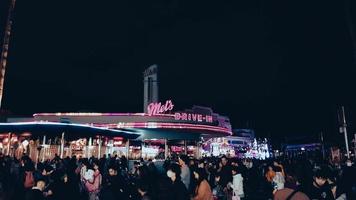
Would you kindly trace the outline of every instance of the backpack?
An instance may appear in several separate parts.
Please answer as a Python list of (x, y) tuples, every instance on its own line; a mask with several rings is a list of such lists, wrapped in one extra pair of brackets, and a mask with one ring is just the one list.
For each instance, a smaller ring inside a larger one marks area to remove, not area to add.
[(30, 171), (26, 171), (25, 173), (25, 177), (24, 186), (26, 189), (31, 188), (34, 186), (34, 177), (32, 172)]

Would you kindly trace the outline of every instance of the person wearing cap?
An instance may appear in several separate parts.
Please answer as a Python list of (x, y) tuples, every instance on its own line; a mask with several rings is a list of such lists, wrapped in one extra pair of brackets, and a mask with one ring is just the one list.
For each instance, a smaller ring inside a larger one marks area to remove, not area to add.
[(169, 198), (166, 199), (173, 200), (190, 200), (188, 191), (186, 187), (181, 180), (181, 169), (179, 165), (177, 164), (173, 164), (168, 168), (167, 175), (171, 181), (171, 186), (169, 192)]

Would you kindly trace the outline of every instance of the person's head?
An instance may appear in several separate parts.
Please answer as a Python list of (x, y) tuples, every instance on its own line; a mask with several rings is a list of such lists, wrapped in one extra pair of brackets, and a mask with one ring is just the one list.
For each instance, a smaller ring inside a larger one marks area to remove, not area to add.
[(178, 161), (181, 166), (187, 165), (187, 164), (189, 161), (189, 159), (187, 155), (183, 155), (179, 156), (179, 157)]
[(226, 156), (224, 156), (221, 158), (221, 162), (223, 166), (226, 166), (228, 164), (228, 160)]
[(141, 165), (143, 166), (139, 166), (137, 172), (138, 174), (141, 178), (148, 177), (149, 173), (149, 170), (147, 166), (145, 165)]
[(204, 169), (200, 168), (197, 168), (193, 170), (194, 177), (197, 181), (198, 186), (202, 180), (203, 181), (205, 178), (206, 180), (206, 173)]
[(64, 174), (60, 177), (60, 180), (64, 182), (65, 183), (69, 182), (68, 181), (68, 175), (66, 173)]
[(110, 167), (109, 165), (108, 171), (110, 176), (114, 176), (117, 175), (117, 167), (115, 165), (111, 165)]
[(177, 164), (174, 163), (170, 165), (167, 172), (167, 176), (173, 181), (178, 180), (176, 179), (180, 179), (181, 171), (180, 166)]
[(90, 165), (88, 160), (86, 159), (82, 159), (82, 166), (84, 166), (88, 168)]
[(43, 191), (46, 185), (46, 181), (43, 179), (38, 179), (36, 182), (36, 187), (40, 189), (42, 191)]
[(233, 166), (232, 169), (232, 175), (235, 175), (239, 173), (238, 167), (237, 166)]
[(99, 162), (96, 160), (94, 160), (92, 164), (94, 170), (99, 170)]
[(317, 186), (321, 187), (322, 186), (326, 183), (328, 176), (327, 171), (324, 169), (319, 169), (315, 172), (314, 176), (314, 180), (317, 185)]
[(189, 166), (193, 167), (194, 165), (195, 167), (195, 160), (194, 159), (190, 159), (189, 162)]
[(198, 168), (204, 168), (205, 166), (205, 162), (202, 160), (200, 160), (198, 164)]
[(32, 162), (26, 162), (24, 165), (25, 172), (26, 171), (34, 171), (35, 167), (34, 169), (34, 166)]

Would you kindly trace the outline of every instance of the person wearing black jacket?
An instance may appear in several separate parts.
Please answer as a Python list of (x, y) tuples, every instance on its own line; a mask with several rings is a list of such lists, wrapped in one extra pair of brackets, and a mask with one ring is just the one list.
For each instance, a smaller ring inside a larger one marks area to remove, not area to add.
[(232, 182), (232, 169), (231, 165), (228, 164), (228, 160), (226, 156), (223, 156), (221, 159), (221, 166), (219, 170), (218, 171), (218, 175), (217, 177), (218, 183), (221, 187), (226, 194), (227, 192), (227, 184), (230, 182)]
[(326, 169), (318, 169), (315, 173), (312, 183), (309, 187), (307, 187), (306, 193), (310, 199), (329, 200), (333, 200), (335, 199), (333, 195), (331, 186), (328, 182), (327, 180), (328, 176), (328, 173)]
[(108, 167), (108, 173), (109, 175), (105, 181), (104, 184), (101, 194), (103, 199), (108, 200), (112, 200), (117, 199), (124, 200), (128, 199), (128, 195), (127, 191), (126, 184), (123, 177), (118, 173), (118, 168), (114, 165)]
[(26, 193), (26, 195), (25, 199), (28, 200), (45, 200), (45, 198), (43, 192), (43, 191), (45, 187), (46, 183), (44, 179), (38, 179), (36, 183), (36, 186), (31, 189), (31, 190)]
[(171, 186), (169, 190), (169, 200), (188, 200), (190, 199), (189, 194), (187, 189), (181, 180), (181, 170), (179, 165), (177, 164), (173, 164), (168, 168), (167, 175), (171, 180)]
[(60, 176), (60, 181), (58, 182), (56, 186), (57, 188), (56, 192), (54, 194), (54, 199), (57, 200), (64, 200), (75, 199), (79, 199), (79, 186), (80, 185), (76, 184), (75, 180), (71, 179), (67, 174), (62, 174), (61, 178)]

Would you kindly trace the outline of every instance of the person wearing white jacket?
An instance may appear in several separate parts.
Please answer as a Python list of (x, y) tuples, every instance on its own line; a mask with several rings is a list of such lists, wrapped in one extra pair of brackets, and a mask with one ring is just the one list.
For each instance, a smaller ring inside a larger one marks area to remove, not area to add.
[(233, 182), (228, 184), (228, 187), (232, 189), (232, 199), (235, 200), (239, 200), (243, 198), (244, 198), (243, 180), (243, 178), (241, 174), (238, 169), (238, 167), (233, 167), (232, 170), (233, 178)]

